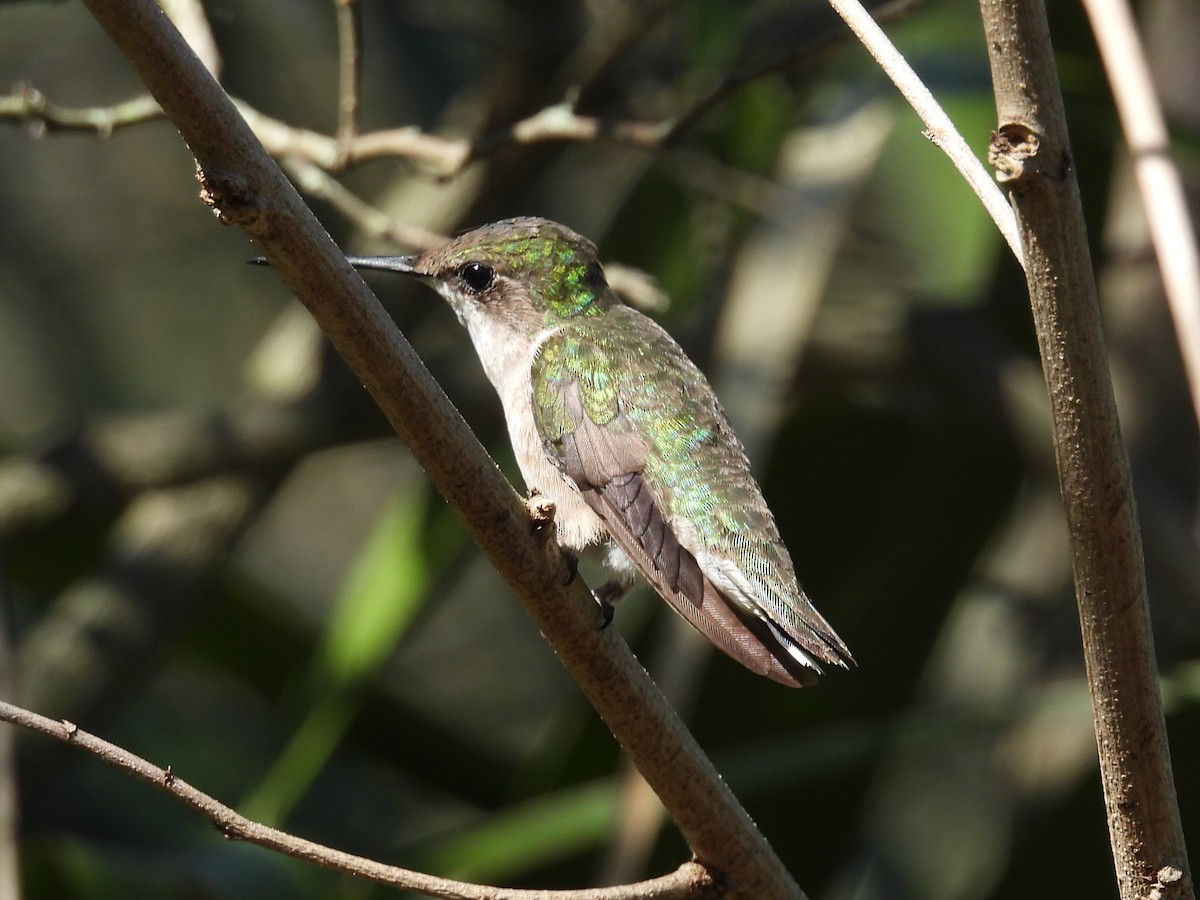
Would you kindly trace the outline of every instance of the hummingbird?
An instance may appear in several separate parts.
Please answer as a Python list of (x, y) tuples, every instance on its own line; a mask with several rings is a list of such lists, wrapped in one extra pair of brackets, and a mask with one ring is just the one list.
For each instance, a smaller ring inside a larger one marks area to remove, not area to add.
[(593, 243), (561, 224), (540, 218), (513, 218), (478, 227), (418, 256), (348, 257), (354, 267), (414, 275), (442, 295), (467, 330), (485, 372), (501, 399), (514, 455), (528, 489), (553, 504), (558, 542), (568, 553), (600, 559), (613, 578), (593, 593), (606, 611), (642, 578), (714, 645), (752, 671), (789, 686), (814, 685), (823, 663), (848, 668), (851, 652), (798, 586), (793, 564), (746, 457), (709, 382), (674, 339), (656, 322), (623, 303), (609, 286)]

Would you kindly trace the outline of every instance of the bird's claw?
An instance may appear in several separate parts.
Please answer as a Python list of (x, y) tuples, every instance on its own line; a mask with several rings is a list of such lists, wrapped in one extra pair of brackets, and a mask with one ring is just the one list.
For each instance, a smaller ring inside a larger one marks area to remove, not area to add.
[(610, 626), (614, 618), (615, 608), (613, 604), (597, 597), (596, 599), (601, 613), (602, 619), (598, 631), (604, 631)]
[(628, 590), (627, 586), (616, 580), (610, 580), (593, 591), (593, 597), (600, 608), (603, 620), (599, 630), (604, 630), (610, 625), (614, 617), (615, 606), (614, 602), (624, 596)]
[(564, 582), (564, 586), (568, 586), (574, 583), (578, 576), (579, 557), (574, 553), (565, 549), (561, 549), (563, 558), (568, 570), (568, 574)]

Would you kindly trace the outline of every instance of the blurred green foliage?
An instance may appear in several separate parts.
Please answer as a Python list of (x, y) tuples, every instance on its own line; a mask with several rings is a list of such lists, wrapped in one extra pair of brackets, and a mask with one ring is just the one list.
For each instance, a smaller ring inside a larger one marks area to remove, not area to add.
[[(816, 898), (967, 898), (1113, 895), (1113, 880), (1040, 374), (1021, 275), (975, 200), (863, 52), (816, 0), (552, 3), (545, 0), (363, 0), (363, 128), (411, 125), (457, 137), (492, 132), (577, 92), (581, 114), (654, 121), (679, 115), (733, 73), (768, 69), (711, 108), (660, 153), (609, 142), (504, 146), (445, 182), (402, 160), (377, 161), (345, 174), (346, 185), (397, 221), (445, 232), (510, 215), (547, 215), (595, 239), (604, 260), (645, 269), (673, 300), (661, 318), (712, 376), (748, 446), (807, 590), (849, 644), (860, 665), (807, 691), (786, 691), (715, 655), (685, 653), (666, 605), (641, 594), (620, 607), (616, 623), (654, 674), (686, 670), (677, 698), (696, 733), (803, 887)], [(582, 886), (661, 873), (687, 856), (669, 822), (622, 868), (611, 863), (628, 799), (617, 747), (407, 454), (271, 273), (241, 264), (256, 251), (196, 202), (191, 160), (171, 126), (158, 120), (101, 138), (0, 124), (0, 584), (12, 677), (0, 693), (104, 735), (245, 812), (335, 847), (442, 874), (528, 886)], [(1126, 437), (1131, 448), (1185, 830), (1200, 835), (1199, 583), (1196, 545), (1197, 433), (1099, 65), (1079, 9), (1056, 4), (1052, 11)], [(25, 897), (384, 897), (388, 892), (250, 847), (232, 845), (172, 801), (78, 753), (17, 735), (20, 849)], [(337, 90), (334, 6), (326, 0), (208, 2), (230, 93), (289, 124), (333, 132)], [(113, 105), (140, 87), (80, 4), (30, 3), (0, 6), (0, 86), (25, 81), (65, 106)], [(921, 3), (887, 27), (981, 155), (995, 121), (978, 13), (968, 4)], [(503, 466), (515, 476), (497, 403), (452, 315), (419, 288), (379, 279), (375, 285), (399, 324)], [(1185, 18), (1196, 11), (1164, 0), (1145, 7), (1168, 110), (1184, 147), (1195, 147), (1200, 104)], [(314, 205), (339, 243), (356, 252), (395, 252), (318, 200)], [(1198, 157), (1182, 155), (1194, 190)]]

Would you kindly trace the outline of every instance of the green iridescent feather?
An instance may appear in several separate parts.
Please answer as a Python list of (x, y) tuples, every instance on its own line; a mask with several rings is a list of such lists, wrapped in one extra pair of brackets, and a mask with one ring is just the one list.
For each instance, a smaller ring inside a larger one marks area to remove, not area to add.
[[(610, 434), (636, 433), (644, 447), (644, 459), (629, 461), (639, 467), (661, 513), (668, 522), (685, 521), (703, 546), (690, 548), (694, 553), (705, 549), (729, 556), (755, 586), (762, 599), (790, 620), (793, 616), (786, 598), (801, 597), (786, 550), (750, 472), (743, 447), (731, 430), (707, 381), (672, 338), (653, 321), (618, 303), (604, 303), (603, 314), (567, 320), (544, 342), (533, 365), (534, 417), (549, 452), (562, 457), (562, 438), (584, 424), (583, 416)], [(569, 403), (577, 385), (579, 402)]]

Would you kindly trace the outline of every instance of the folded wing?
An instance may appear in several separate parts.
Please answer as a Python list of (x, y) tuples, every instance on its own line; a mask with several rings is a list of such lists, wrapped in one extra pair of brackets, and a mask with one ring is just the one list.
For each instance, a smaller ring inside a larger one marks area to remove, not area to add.
[[(617, 306), (606, 315), (626, 318), (604, 323), (604, 341), (597, 341), (587, 322), (565, 328), (544, 342), (534, 364), (534, 414), (548, 454), (606, 524), (612, 537), (657, 591), (712, 643), (751, 670), (791, 686), (814, 684), (821, 661), (845, 665), (850, 653), (800, 591), (772, 519), (751, 476), (746, 459), (705, 379), (666, 333), (631, 309)], [(647, 359), (655, 366), (643, 373)]]

